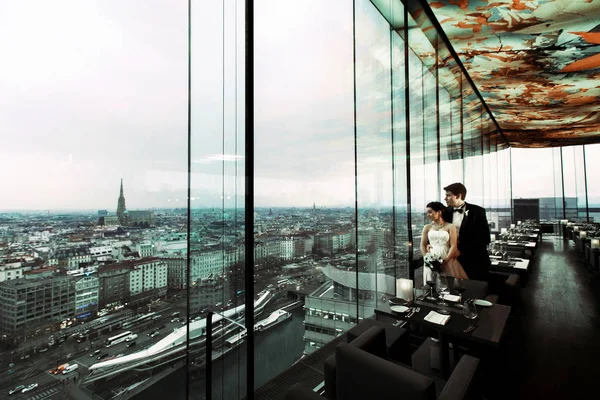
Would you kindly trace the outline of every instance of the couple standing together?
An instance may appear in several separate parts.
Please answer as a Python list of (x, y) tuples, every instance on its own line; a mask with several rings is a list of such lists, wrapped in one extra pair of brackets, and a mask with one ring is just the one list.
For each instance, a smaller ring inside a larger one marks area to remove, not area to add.
[[(467, 191), (466, 187), (461, 183), (454, 183), (444, 188), (447, 208), (440, 202), (432, 202), (427, 205), (427, 217), (431, 220), (431, 224), (426, 225), (423, 230), (421, 240), (421, 251), (423, 255), (430, 253), (443, 259), (444, 261), (441, 266), (441, 273), (459, 278), (487, 281), (490, 262), (487, 246), (490, 242), (490, 233), (485, 211), (482, 207), (465, 202)], [(432, 269), (424, 266), (424, 282), (431, 280)]]

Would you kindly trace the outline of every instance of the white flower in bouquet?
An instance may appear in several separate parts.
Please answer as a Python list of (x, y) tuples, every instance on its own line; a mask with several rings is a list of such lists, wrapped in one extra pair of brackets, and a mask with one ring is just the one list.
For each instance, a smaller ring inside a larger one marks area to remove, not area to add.
[(438, 272), (441, 270), (441, 266), (444, 260), (441, 256), (432, 254), (433, 253), (428, 253), (423, 256), (424, 263), (425, 265), (429, 267), (434, 271)]

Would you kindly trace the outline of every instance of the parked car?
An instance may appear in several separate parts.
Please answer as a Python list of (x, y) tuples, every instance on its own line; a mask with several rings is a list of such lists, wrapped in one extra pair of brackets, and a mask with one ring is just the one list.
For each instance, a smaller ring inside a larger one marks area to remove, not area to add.
[(101, 352), (100, 350), (96, 350), (90, 354), (90, 357), (94, 357), (98, 356)]
[(106, 353), (103, 353), (99, 355), (98, 354), (97, 360), (100, 360), (109, 356), (109, 354), (105, 352)]
[(21, 390), (21, 393), (24, 393), (32, 390), (37, 387), (38, 387), (38, 383), (33, 383), (29, 385)]
[(14, 388), (9, 391), (9, 395), (11, 395), (15, 393), (19, 392), (25, 388), (25, 386), (23, 385), (18, 385), (18, 386)]
[(160, 332), (159, 331), (155, 331), (149, 334), (150, 337), (154, 337), (158, 335), (159, 335)]
[(132, 341), (128, 343), (127, 343), (126, 347), (128, 348), (136, 345), (136, 341)]
[(45, 348), (41, 348), (41, 349), (37, 351), (40, 353), (42, 353), (47, 351), (50, 349), (47, 347), (43, 347)]

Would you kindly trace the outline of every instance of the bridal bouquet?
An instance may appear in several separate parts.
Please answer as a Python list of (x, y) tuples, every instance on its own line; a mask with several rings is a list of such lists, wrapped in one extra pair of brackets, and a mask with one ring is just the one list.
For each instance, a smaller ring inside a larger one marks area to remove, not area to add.
[(431, 253), (428, 253), (423, 256), (424, 264), (436, 272), (440, 272), (441, 270), (441, 266), (443, 262), (444, 261), (442, 257), (438, 256), (435, 255)]

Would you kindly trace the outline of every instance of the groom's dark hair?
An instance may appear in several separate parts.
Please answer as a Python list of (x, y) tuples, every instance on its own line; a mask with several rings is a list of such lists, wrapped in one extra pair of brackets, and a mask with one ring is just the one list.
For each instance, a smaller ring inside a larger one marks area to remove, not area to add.
[(461, 199), (464, 201), (466, 197), (467, 193), (467, 190), (465, 186), (461, 183), (457, 182), (458, 183), (453, 183), (443, 188), (445, 192), (450, 192), (456, 196), (461, 195)]

